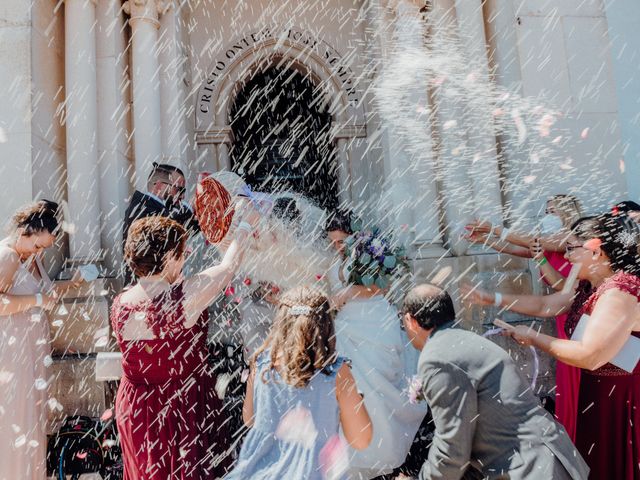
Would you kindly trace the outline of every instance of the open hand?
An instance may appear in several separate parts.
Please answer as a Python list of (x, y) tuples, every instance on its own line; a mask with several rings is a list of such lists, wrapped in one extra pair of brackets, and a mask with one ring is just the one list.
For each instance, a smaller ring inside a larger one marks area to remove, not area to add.
[(483, 305), (492, 305), (495, 300), (495, 295), (492, 293), (483, 289), (474, 286), (468, 283), (464, 283), (460, 285), (460, 294), (463, 302), (467, 302), (472, 304)]
[(533, 259), (537, 261), (541, 259), (544, 255), (544, 253), (540, 242), (538, 238), (534, 238), (529, 244), (529, 251)]
[(531, 346), (533, 343), (533, 339), (536, 333), (531, 327), (522, 325), (518, 325), (508, 329), (504, 329), (503, 335), (512, 337), (516, 342), (523, 346)]
[(471, 234), (479, 233), (483, 233), (490, 234), (494, 228), (490, 222), (478, 220), (474, 220), (465, 226), (465, 229), (471, 232)]

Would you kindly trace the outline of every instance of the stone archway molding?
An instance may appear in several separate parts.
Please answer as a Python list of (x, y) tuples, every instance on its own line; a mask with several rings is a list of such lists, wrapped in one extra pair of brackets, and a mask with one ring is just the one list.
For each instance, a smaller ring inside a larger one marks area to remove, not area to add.
[(366, 136), (365, 110), (354, 72), (349, 66), (349, 58), (341, 56), (333, 47), (302, 29), (293, 27), (287, 28), (266, 27), (261, 30), (243, 35), (218, 51), (206, 77), (199, 89), (196, 100), (196, 131), (199, 138), (214, 136), (228, 137), (222, 133), (227, 131), (229, 123), (229, 114), (237, 93), (249, 79), (270, 67), (283, 65), (309, 76), (324, 92), (327, 104), (334, 120), (335, 138), (348, 138)]

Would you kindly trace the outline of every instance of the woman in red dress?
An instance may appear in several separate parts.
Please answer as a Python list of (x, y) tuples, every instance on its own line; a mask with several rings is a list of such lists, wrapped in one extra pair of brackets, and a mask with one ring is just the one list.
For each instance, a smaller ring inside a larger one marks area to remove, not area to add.
[(624, 214), (605, 214), (595, 217), (588, 217), (577, 221), (567, 245), (567, 260), (582, 266), (578, 278), (589, 280), (596, 290), (587, 298), (579, 314), (567, 320), (567, 334), (571, 334), (582, 314), (589, 316), (581, 338), (575, 340), (561, 339), (542, 334), (523, 326), (514, 327), (509, 333), (522, 344), (532, 345), (549, 353), (559, 360), (582, 369), (576, 435), (576, 445), (591, 469), (590, 478), (623, 480), (640, 479), (640, 376), (640, 368), (637, 364), (630, 372), (616, 366), (611, 363), (631, 336), (640, 337), (640, 257), (638, 253), (640, 230), (637, 224)]
[[(503, 228), (482, 223), (472, 223), (467, 227), (471, 232), (466, 238), (476, 244), (488, 245), (502, 253), (533, 259), (539, 267), (542, 280), (556, 291), (561, 292), (564, 287), (564, 279), (570, 274), (571, 264), (564, 258), (566, 241), (572, 225), (583, 215), (580, 201), (572, 195), (557, 194), (548, 198), (546, 202), (545, 216), (541, 220), (539, 230), (536, 235)], [(555, 416), (565, 428), (570, 438), (575, 442), (576, 423), (580, 374), (580, 369), (559, 361), (556, 364)], [(575, 306), (566, 313), (555, 315), (557, 334), (559, 338), (565, 338), (565, 324), (568, 316), (581, 307), (582, 303), (577, 304), (566, 297), (565, 304)], [(588, 281), (580, 286), (578, 297), (582, 296), (588, 287)], [(499, 238), (492, 239), (490, 234), (499, 235)]]
[[(118, 296), (114, 301), (111, 320), (123, 355), (123, 375), (116, 401), (116, 417), (123, 454), (125, 480), (196, 480), (217, 478), (223, 476), (229, 463), (228, 451), (229, 443), (220, 414), (221, 402), (214, 393), (213, 378), (208, 365), (206, 308), (232, 278), (241, 258), (243, 246), (252, 228), (250, 224), (241, 221), (235, 236), (221, 263), (186, 279), (182, 277), (186, 236), (183, 228), (174, 221), (160, 217), (150, 217), (138, 220), (131, 225), (125, 247), (125, 258), (139, 280), (135, 285)], [(255, 211), (248, 215), (255, 222)]]

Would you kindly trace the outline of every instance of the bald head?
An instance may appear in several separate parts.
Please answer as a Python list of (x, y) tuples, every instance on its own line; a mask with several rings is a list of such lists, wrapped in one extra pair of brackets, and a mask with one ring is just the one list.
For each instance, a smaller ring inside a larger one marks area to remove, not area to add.
[(403, 313), (408, 313), (417, 321), (421, 328), (428, 330), (435, 328), (455, 320), (455, 312), (451, 298), (447, 292), (438, 286), (430, 284), (420, 284), (411, 289), (404, 298), (402, 309)]

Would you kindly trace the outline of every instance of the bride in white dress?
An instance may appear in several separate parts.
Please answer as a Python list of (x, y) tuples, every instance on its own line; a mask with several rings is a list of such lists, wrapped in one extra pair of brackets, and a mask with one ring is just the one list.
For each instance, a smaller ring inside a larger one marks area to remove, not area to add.
[(411, 405), (405, 392), (409, 378), (416, 374), (417, 352), (410, 347), (406, 335), (401, 329), (396, 308), (387, 301), (380, 290), (356, 285), (346, 285), (344, 279), (348, 277), (343, 259), (344, 243), (350, 232), (349, 218), (338, 215), (328, 224), (327, 231), (329, 238), (341, 257), (330, 270), (329, 281), (335, 306), (339, 309), (335, 321), (338, 354), (351, 359), (353, 372), (358, 388), (364, 395), (364, 402), (373, 423), (374, 437), (369, 447), (363, 451), (350, 450), (349, 479), (368, 479), (389, 473), (403, 463), (420, 424), (426, 414), (426, 405)]

